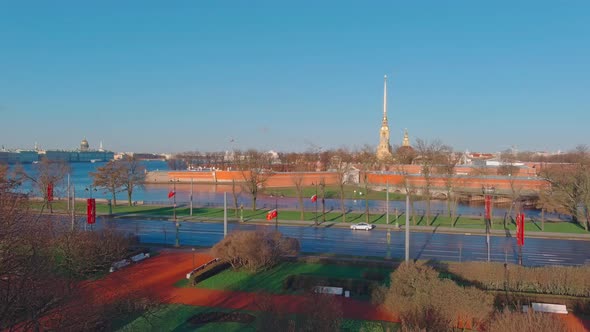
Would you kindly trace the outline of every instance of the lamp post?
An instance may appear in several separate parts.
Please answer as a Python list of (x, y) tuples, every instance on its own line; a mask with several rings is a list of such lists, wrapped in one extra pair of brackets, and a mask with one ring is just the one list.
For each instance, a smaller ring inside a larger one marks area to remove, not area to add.
[(192, 255), (193, 269), (195, 268), (195, 249), (193, 246), (192, 251)]
[(179, 223), (177, 219), (176, 208), (176, 183), (179, 179), (174, 179), (170, 181), (173, 182), (173, 194), (174, 192), (173, 199), (173, 217), (176, 229), (175, 245), (173, 246), (177, 247), (180, 247), (179, 236)]
[(89, 192), (89, 198), (91, 198), (92, 200), (93, 196), (92, 194), (93, 190), (95, 192), (98, 190), (91, 184), (89, 185), (85, 188), (85, 191)]
[(193, 179), (191, 176), (191, 183), (190, 200), (190, 216), (194, 215), (193, 214)]
[(315, 226), (319, 225), (318, 224), (318, 220), (317, 215), (318, 217), (317, 202), (318, 184), (319, 183), (316, 183), (312, 182), (312, 186), (315, 186), (315, 201), (314, 199), (315, 207), (315, 218), (314, 216)]
[(275, 196), (275, 209), (276, 213), (275, 222), (275, 231), (279, 232), (278, 231), (278, 196)]
[(491, 206), (492, 196), (495, 192), (495, 187), (485, 187), (485, 186), (481, 188), (484, 195), (485, 207), (485, 213), (484, 218), (486, 226), (486, 232), (487, 254), (487, 261), (490, 262), (491, 260), (491, 244), (490, 240), (491, 222)]

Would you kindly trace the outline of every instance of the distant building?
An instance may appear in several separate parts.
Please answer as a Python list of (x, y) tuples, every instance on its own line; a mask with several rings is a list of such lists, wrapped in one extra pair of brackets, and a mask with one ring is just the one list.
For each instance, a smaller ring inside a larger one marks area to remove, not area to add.
[(68, 162), (94, 162), (109, 161), (114, 159), (114, 152), (102, 149), (102, 142), (100, 150), (91, 150), (88, 142), (85, 137), (81, 142), (79, 150), (46, 150), (44, 155), (47, 159), (56, 161), (58, 160)]

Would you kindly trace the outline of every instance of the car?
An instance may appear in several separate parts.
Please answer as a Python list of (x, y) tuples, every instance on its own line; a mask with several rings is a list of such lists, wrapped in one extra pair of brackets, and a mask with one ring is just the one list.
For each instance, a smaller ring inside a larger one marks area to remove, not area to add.
[(375, 226), (367, 223), (357, 223), (359, 224), (354, 224), (350, 226), (350, 229), (355, 230), (364, 230), (368, 231), (372, 229)]

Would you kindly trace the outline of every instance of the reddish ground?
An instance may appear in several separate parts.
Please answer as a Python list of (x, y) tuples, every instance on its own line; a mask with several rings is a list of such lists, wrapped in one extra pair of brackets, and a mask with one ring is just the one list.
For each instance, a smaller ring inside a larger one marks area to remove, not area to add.
[[(174, 283), (183, 278), (193, 265), (193, 254), (189, 252), (164, 251), (157, 256), (140, 263), (111, 274), (105, 278), (97, 281), (87, 283), (85, 287), (97, 302), (104, 303), (131, 293), (148, 292), (164, 303), (178, 303), (192, 305), (237, 309), (258, 310), (253, 294), (247, 292), (227, 291), (193, 288), (174, 288)], [(379, 307), (365, 301), (359, 301), (349, 298), (339, 297), (345, 318), (365, 320), (375, 320), (399, 322), (399, 318)], [(303, 308), (304, 300), (303, 296), (289, 295), (274, 295), (269, 298), (273, 301), (273, 306), (286, 313), (299, 313)], [(590, 331), (590, 321), (583, 321), (571, 315), (560, 315), (568, 324), (573, 331)], [(194, 255), (196, 267), (212, 259), (212, 257), (206, 254), (199, 253)]]
[[(121, 297), (127, 294), (148, 290), (152, 294), (156, 295), (162, 302), (236, 309), (258, 310), (253, 294), (248, 292), (227, 291), (193, 288), (180, 288), (174, 287), (174, 283), (185, 277), (187, 272), (191, 270), (193, 263), (193, 253), (164, 252), (153, 258), (111, 274), (105, 278), (86, 285), (88, 290), (94, 294), (94, 298), (99, 302), (110, 301), (117, 297)], [(395, 316), (376, 306), (365, 301), (360, 301), (348, 298), (340, 297), (344, 318), (367, 320), (399, 321)], [(304, 297), (295, 295), (275, 295), (269, 298), (274, 302), (272, 306), (286, 313), (297, 313), (303, 309)], [(200, 254), (195, 254), (195, 265), (197, 266), (211, 260), (211, 256)]]

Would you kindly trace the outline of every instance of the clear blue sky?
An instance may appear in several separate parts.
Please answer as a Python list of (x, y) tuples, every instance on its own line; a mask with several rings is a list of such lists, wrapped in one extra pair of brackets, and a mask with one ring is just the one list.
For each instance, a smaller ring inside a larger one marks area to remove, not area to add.
[(382, 114), (382, 75), (389, 75), (389, 118), (393, 145), (401, 143), (404, 128), (408, 128), (411, 138), (439, 139), (459, 150), (499, 152), (515, 144), (520, 150), (563, 150), (590, 143), (590, 1), (289, 1), (102, 1), (22, 1), (0, 1), (0, 145), (29, 148), (37, 141), (44, 148), (76, 148), (84, 136), (94, 148), (102, 140), (106, 148), (116, 151), (176, 152), (193, 150), (212, 151), (240, 148), (272, 149), (282, 151), (305, 151), (313, 144), (322, 148), (376, 146)]

